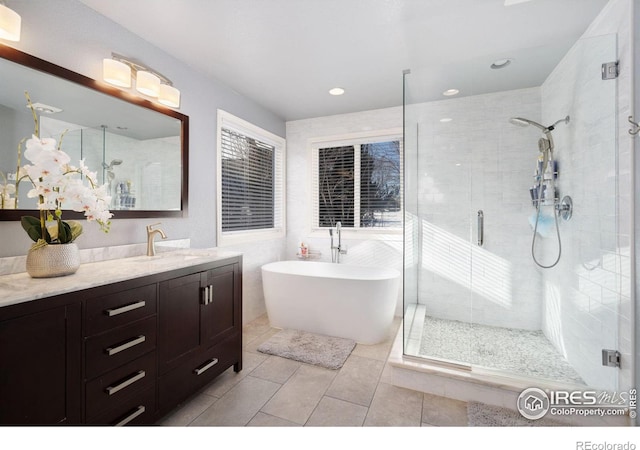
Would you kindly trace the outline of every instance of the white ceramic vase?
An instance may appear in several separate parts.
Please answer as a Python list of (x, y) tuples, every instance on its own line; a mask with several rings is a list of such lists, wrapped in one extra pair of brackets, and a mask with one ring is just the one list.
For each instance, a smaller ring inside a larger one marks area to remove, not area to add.
[(26, 261), (26, 270), (29, 275), (34, 278), (46, 278), (63, 276), (72, 274), (76, 272), (80, 265), (80, 260), (78, 246), (74, 243), (60, 244), (45, 245), (34, 249), (33, 247), (28, 250)]

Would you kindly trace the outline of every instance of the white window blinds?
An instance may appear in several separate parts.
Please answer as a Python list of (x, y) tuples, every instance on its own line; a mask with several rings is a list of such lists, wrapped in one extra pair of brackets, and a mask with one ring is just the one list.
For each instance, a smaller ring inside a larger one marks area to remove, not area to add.
[(227, 113), (219, 110), (218, 133), (219, 150), (218, 154), (219, 194), (218, 198), (219, 204), (218, 236), (221, 243), (239, 242), (271, 237), (264, 233), (270, 233), (274, 236), (284, 234), (284, 140)]
[(275, 147), (228, 129), (223, 128), (221, 132), (222, 138), (221, 157), (222, 183), (222, 232), (228, 231), (266, 229), (274, 227), (274, 171)]
[(335, 145), (319, 144), (313, 148), (313, 193), (314, 207), (312, 221), (315, 228), (333, 227), (339, 220), (343, 227), (358, 229), (375, 228), (400, 229), (402, 225), (402, 201), (401, 196), (402, 188), (402, 144), (400, 138), (390, 140), (374, 140), (370, 142), (366, 140), (348, 145)]

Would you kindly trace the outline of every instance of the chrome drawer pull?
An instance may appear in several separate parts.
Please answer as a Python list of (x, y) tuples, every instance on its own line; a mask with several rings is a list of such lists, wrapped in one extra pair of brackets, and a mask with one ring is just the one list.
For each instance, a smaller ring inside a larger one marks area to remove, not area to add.
[(108, 395), (112, 395), (123, 389), (140, 380), (146, 376), (145, 370), (140, 370), (135, 374), (131, 377), (119, 384), (115, 386), (106, 387), (105, 391)]
[(105, 310), (105, 313), (110, 317), (114, 316), (144, 307), (147, 303), (143, 300), (138, 302), (129, 304), (118, 308), (110, 309)]
[(105, 349), (106, 353), (111, 356), (125, 350), (142, 343), (145, 342), (146, 338), (144, 335), (141, 335), (123, 344), (116, 347), (112, 347)]
[(199, 375), (203, 373), (218, 363), (218, 359), (217, 358), (213, 358), (213, 359), (203, 366), (194, 370), (195, 375)]
[(209, 285), (209, 299), (208, 303), (212, 303), (213, 301), (213, 285)]
[(137, 407), (135, 411), (125, 418), (119, 422), (114, 425), (116, 426), (123, 426), (127, 424), (145, 412), (146, 410), (145, 406), (141, 405)]
[(208, 286), (204, 288), (203, 305), (207, 305), (209, 300), (209, 288)]

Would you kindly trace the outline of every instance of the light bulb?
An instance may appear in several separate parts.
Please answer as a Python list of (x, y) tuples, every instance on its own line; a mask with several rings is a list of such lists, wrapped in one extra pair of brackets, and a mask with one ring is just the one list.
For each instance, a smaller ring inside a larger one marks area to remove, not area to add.
[(103, 77), (104, 81), (113, 85), (126, 88), (131, 88), (131, 67), (124, 63), (113, 59), (103, 59)]
[(137, 73), (136, 90), (143, 94), (154, 98), (159, 96), (160, 86), (160, 78), (153, 74), (149, 72), (145, 71), (138, 71)]

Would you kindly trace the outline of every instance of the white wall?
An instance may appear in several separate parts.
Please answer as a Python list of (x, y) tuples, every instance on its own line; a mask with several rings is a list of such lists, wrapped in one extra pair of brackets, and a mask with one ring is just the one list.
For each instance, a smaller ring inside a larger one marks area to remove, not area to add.
[[(312, 202), (311, 195), (311, 153), (310, 140), (380, 130), (387, 130), (402, 127), (402, 107), (395, 107), (370, 111), (287, 122), (287, 235), (284, 259), (295, 259), (298, 247), (301, 241), (306, 242), (312, 253), (321, 252), (320, 261), (331, 261), (329, 234), (311, 234), (311, 225)], [(341, 263), (359, 265), (389, 267), (402, 271), (402, 234), (379, 236), (373, 238), (355, 234), (344, 230), (342, 243), (346, 244), (348, 253), (341, 256)], [(396, 315), (402, 315), (402, 296), (399, 292)]]
[[(163, 228), (171, 239), (190, 238), (194, 247), (211, 247), (216, 245), (215, 230), (216, 109), (220, 108), (251, 122), (280, 136), (284, 136), (285, 126), (281, 118), (214, 79), (204, 76), (76, 0), (31, 0), (25, 1), (9, 0), (6, 4), (22, 16), (22, 37), (18, 43), (2, 42), (25, 52), (97, 80), (102, 77), (102, 58), (108, 58), (114, 52), (140, 60), (169, 77), (181, 91), (181, 112), (190, 117), (189, 192), (189, 217), (181, 219), (162, 219)], [(80, 248), (88, 248), (146, 242), (145, 226), (151, 220), (114, 220), (110, 234), (105, 235), (89, 224), (85, 228), (84, 235), (77, 240)], [(0, 256), (24, 255), (31, 242), (17, 222), (0, 222), (0, 233), (4, 236)]]
[[(559, 182), (561, 196), (570, 195), (574, 202), (574, 213), (570, 222), (560, 223), (564, 255), (556, 267), (543, 272), (545, 287), (543, 331), (589, 385), (609, 389), (628, 389), (631, 385), (631, 298), (630, 294), (631, 198), (631, 149), (626, 120), (630, 106), (630, 0), (615, 0), (609, 3), (583, 36), (561, 61), (542, 86), (542, 123), (552, 123), (568, 114), (572, 117), (569, 126), (559, 125), (554, 132), (560, 171)], [(623, 360), (622, 369), (603, 367), (601, 363), (601, 349), (621, 350)], [(620, 77), (616, 80), (601, 80), (600, 64), (620, 60)], [(548, 256), (556, 252), (555, 248), (545, 248)]]
[[(161, 219), (162, 227), (170, 239), (189, 238), (192, 246), (199, 248), (216, 246), (216, 110), (220, 108), (280, 136), (285, 134), (284, 120), (216, 80), (199, 73), (76, 0), (8, 0), (7, 5), (22, 16), (22, 37), (18, 43), (2, 42), (18, 49), (94, 79), (101, 80), (103, 58), (109, 58), (112, 52), (138, 59), (169, 77), (181, 91), (181, 112), (190, 117), (189, 154), (189, 202), (188, 217), (180, 219)], [(84, 232), (77, 242), (80, 248), (93, 248), (146, 242), (145, 225), (158, 221), (157, 219), (125, 220), (113, 220), (110, 234), (106, 235), (90, 224), (84, 227)], [(263, 252), (255, 245), (245, 247), (244, 301), (245, 319), (249, 320), (264, 310), (259, 275), (254, 267), (264, 261), (279, 259), (283, 242), (269, 245), (269, 251)], [(26, 254), (31, 242), (20, 226), (19, 222), (0, 222), (0, 233), (3, 237), (0, 257), (22, 255)]]
[[(526, 89), (415, 104), (407, 108), (406, 141), (418, 142), (418, 158), (416, 175), (419, 243), (418, 301), (426, 305), (427, 314), (440, 318), (467, 321), (489, 325), (537, 330), (541, 327), (540, 276), (534, 269), (529, 250), (532, 234), (528, 219), (534, 210), (530, 203), (529, 191), (536, 162), (538, 132), (510, 125), (509, 118), (517, 115), (539, 121), (540, 107), (539, 88)], [(484, 243), (482, 247), (477, 246), (477, 211), (482, 209), (484, 217)], [(408, 76), (408, 83), (421, 74), (414, 72)], [(451, 122), (441, 123), (440, 118), (452, 118)], [(414, 167), (417, 162), (408, 160), (408, 167)], [(407, 202), (410, 198), (416, 192), (407, 192)]]

